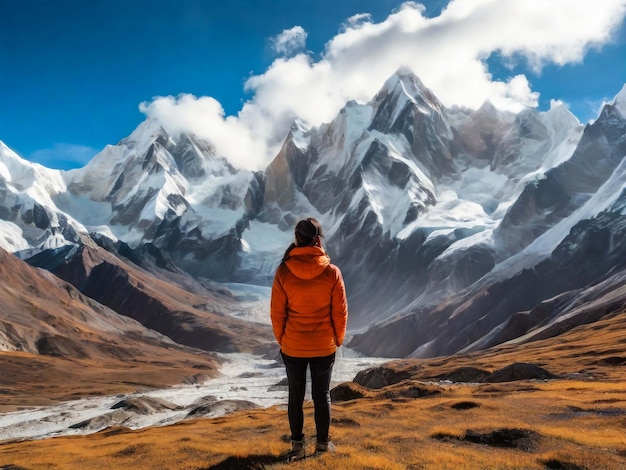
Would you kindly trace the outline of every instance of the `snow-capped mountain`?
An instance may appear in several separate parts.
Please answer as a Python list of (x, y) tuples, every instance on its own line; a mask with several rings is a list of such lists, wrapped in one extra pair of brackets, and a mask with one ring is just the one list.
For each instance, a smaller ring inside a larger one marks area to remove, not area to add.
[[(374, 327), (372, 334), (400, 319), (432, 328), (434, 305), (452, 305), (451, 299), (470, 298), (550, 259), (562, 247), (573, 228), (618, 204), (622, 189), (622, 161), (626, 151), (626, 86), (593, 124), (583, 127), (563, 105), (555, 104), (546, 112), (527, 109), (517, 114), (500, 111), (488, 102), (478, 109), (446, 108), (410, 70), (402, 69), (392, 76), (369, 103), (348, 102), (333, 121), (314, 128), (296, 119), (278, 155), (262, 173), (238, 170), (214, 152), (211, 144), (189, 133), (170, 134), (154, 119), (145, 120), (130, 137), (104, 149), (86, 167), (66, 172), (52, 171), (21, 159), (5, 146), (0, 147), (1, 246), (24, 257), (49, 247), (89, 243), (90, 237), (125, 243), (135, 250), (147, 245), (161, 251), (181, 270), (193, 276), (228, 282), (269, 285), (281, 254), (291, 240), (293, 227), (298, 218), (312, 216), (322, 221), (328, 252), (344, 273), (349, 296), (353, 331)], [(414, 335), (401, 350), (411, 353), (433, 339)], [(450, 315), (460, 315), (451, 307), (435, 320), (443, 339)], [(506, 309), (498, 318), (499, 324), (515, 312)], [(457, 351), (451, 346), (421, 351)], [(363, 350), (372, 351), (362, 341), (355, 341)], [(476, 327), (478, 343), (485, 329)], [(393, 356), (392, 349), (378, 348)]]
[(88, 232), (85, 226), (55, 204), (54, 199), (68, 190), (61, 171), (49, 169), (21, 158), (1, 141), (0, 144), (0, 246), (6, 250), (26, 256), (45, 249), (56, 248), (68, 243), (82, 243)]
[[(150, 242), (170, 252), (184, 268), (195, 274), (218, 277), (206, 261), (207, 257), (214, 256), (215, 247), (229, 244), (231, 238), (241, 236), (237, 225), (246, 213), (245, 197), (254, 175), (250, 172), (237, 171), (223, 159), (216, 156), (208, 143), (188, 134), (170, 135), (154, 120), (148, 118), (135, 132), (115, 146), (108, 147), (83, 168), (68, 172), (66, 176), (68, 191), (61, 205), (70, 213), (84, 213), (84, 208), (88, 208), (87, 224), (91, 230), (98, 231), (135, 246)], [(201, 261), (205, 269), (197, 268)]]
[(446, 109), (414, 74), (401, 69), (383, 87), (370, 104), (348, 103), (334, 121), (315, 130), (294, 126), (281, 151), (267, 171), (264, 204), (257, 218), (268, 223), (291, 226), (298, 215), (315, 214), (326, 228), (329, 250), (344, 271), (354, 311), (359, 312), (352, 325), (364, 326), (401, 310), (418, 298), (423, 302), (432, 301), (444, 294), (453, 293), (477, 280), (514, 251), (497, 240), (494, 233), (528, 182), (565, 160), (575, 149), (582, 132), (582, 125), (562, 106), (556, 106), (546, 113), (528, 110), (516, 115), (498, 111), (488, 103), (475, 112), (462, 109)]

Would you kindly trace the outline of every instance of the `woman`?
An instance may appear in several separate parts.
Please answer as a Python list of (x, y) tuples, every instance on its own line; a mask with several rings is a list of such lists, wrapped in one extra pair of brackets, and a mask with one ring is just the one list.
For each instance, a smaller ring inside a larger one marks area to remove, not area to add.
[(321, 244), (322, 230), (317, 219), (309, 218), (298, 222), (295, 229), (295, 240), (286, 251), (274, 278), (271, 301), (271, 318), (274, 334), (281, 348), (281, 353), (286, 369), (289, 390), (288, 415), (291, 433), (291, 445), (290, 460), (299, 460), (305, 458), (303, 426), (304, 418), (303, 409), (306, 381), (306, 368), (310, 367), (315, 420), (317, 435), (316, 452), (334, 451), (334, 446), (329, 438), (331, 404), (329, 390), (336, 349), (342, 344), (345, 336), (348, 313), (344, 282), (339, 268), (333, 265)]

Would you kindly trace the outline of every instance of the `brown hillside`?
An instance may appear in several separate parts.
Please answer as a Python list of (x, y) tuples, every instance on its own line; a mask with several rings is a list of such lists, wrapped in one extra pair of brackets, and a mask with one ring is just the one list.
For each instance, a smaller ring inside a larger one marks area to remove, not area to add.
[(93, 244), (78, 247), (76, 254), (65, 261), (56, 265), (52, 272), (71, 283), (89, 297), (125, 316), (135, 319), (145, 326), (166, 335), (177, 343), (209, 351), (226, 352), (251, 352), (273, 339), (269, 326), (249, 323), (223, 314), (237, 302), (226, 293), (208, 289), (197, 282), (190, 287), (191, 279), (174, 273), (150, 272)]
[(215, 375), (218, 361), (209, 354), (202, 354), (197, 350), (181, 346), (164, 336), (146, 328), (132, 319), (122, 316), (78, 292), (74, 287), (44, 270), (33, 268), (11, 254), (0, 249), (0, 352), (0, 412), (20, 406), (41, 405), (92, 394), (104, 394), (132, 391), (139, 387), (160, 387), (181, 382), (185, 377), (202, 373)]

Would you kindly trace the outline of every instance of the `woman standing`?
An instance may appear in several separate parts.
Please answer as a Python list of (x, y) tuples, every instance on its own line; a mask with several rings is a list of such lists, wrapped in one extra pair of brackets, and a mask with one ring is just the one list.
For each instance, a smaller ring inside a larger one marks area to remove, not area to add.
[(346, 331), (348, 313), (345, 288), (340, 269), (332, 264), (321, 243), (322, 230), (318, 221), (312, 217), (298, 222), (295, 229), (295, 240), (286, 251), (274, 278), (271, 301), (271, 318), (274, 334), (281, 348), (281, 353), (286, 369), (289, 390), (288, 415), (291, 433), (291, 445), (290, 460), (299, 460), (305, 457), (303, 426), (304, 419), (303, 406), (305, 391), (307, 365), (310, 369), (315, 420), (317, 435), (316, 452), (334, 451), (334, 446), (329, 438), (331, 406), (329, 390), (336, 349), (342, 344)]

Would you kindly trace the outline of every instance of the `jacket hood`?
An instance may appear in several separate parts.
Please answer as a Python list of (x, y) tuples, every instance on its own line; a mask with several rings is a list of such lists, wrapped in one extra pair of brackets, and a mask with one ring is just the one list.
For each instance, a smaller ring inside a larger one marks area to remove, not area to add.
[(300, 279), (312, 279), (320, 275), (330, 264), (330, 258), (326, 253), (323, 248), (316, 246), (306, 246), (304, 247), (296, 247), (291, 250), (285, 263), (290, 272)]

